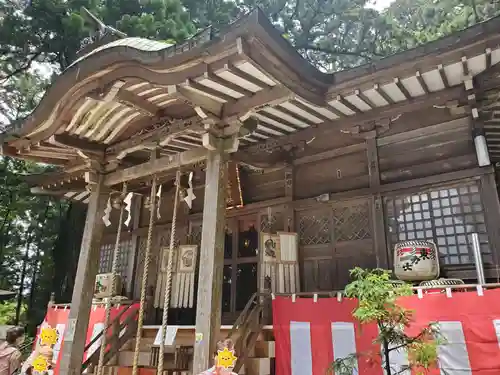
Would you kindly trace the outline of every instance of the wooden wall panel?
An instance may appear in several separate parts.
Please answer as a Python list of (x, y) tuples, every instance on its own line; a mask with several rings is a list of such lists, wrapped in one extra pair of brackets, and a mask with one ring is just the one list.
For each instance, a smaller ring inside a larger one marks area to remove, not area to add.
[(318, 205), (314, 208), (297, 212), (296, 216), (297, 230), (299, 235), (300, 257), (302, 265), (302, 279), (304, 291), (312, 292), (316, 291), (337, 290), (343, 289), (350, 280), (349, 270), (356, 266), (375, 268), (377, 265), (370, 211), (369, 199), (358, 199), (354, 200), (326, 203)]
[(245, 170), (241, 170), (240, 177), (244, 204), (247, 204), (262, 201), (273, 199), (285, 196), (285, 177), (284, 168), (266, 173), (259, 173), (249, 172)]
[(372, 269), (377, 267), (376, 253), (375, 255), (373, 240), (369, 239), (360, 241), (353, 241), (356, 243), (350, 244), (351, 243), (338, 244), (336, 245), (334, 258), (335, 266), (334, 285), (341, 289), (351, 281), (350, 270), (357, 267)]
[(333, 279), (335, 271), (335, 265), (332, 257), (327, 257), (323, 258), (311, 258), (303, 260), (301, 274), (303, 275), (302, 280), (302, 290), (309, 292), (329, 291), (333, 290)]
[(405, 113), (393, 120), (388, 131), (383, 133), (383, 137), (389, 136), (427, 127), (433, 125), (453, 120), (465, 116), (462, 114), (451, 114), (448, 109), (440, 108), (435, 108), (429, 105), (429, 107), (416, 112)]
[(355, 143), (362, 143), (362, 139), (356, 139), (351, 135), (347, 133), (342, 132), (340, 127), (333, 126), (327, 130), (322, 132), (312, 139), (307, 145), (304, 150), (297, 154), (297, 157), (303, 157), (338, 148), (346, 147)]
[(368, 179), (368, 170), (366, 152), (363, 151), (341, 156), (334, 158), (296, 166), (295, 171), (295, 198), (306, 198), (318, 196), (324, 193), (337, 192), (356, 189), (369, 186)]
[(462, 118), (413, 130), (406, 133), (383, 137), (378, 140), (379, 167), (381, 174), (381, 183), (388, 183), (430, 176), (474, 167), (477, 163), (473, 143), (470, 132), (468, 118)]

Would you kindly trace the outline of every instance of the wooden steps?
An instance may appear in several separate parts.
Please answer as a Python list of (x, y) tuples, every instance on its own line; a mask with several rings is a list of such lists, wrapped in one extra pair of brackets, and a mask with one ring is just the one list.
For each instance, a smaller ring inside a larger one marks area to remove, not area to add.
[[(238, 372), (239, 375), (272, 375), (272, 363), (275, 357), (275, 345), (272, 327), (266, 326), (263, 331), (258, 337), (253, 349), (249, 351), (242, 367)], [(148, 329), (143, 331), (139, 355), (139, 366), (141, 370), (139, 375), (156, 375), (156, 368), (151, 362), (151, 349), (153, 348), (154, 338), (156, 334), (153, 329), (148, 327)], [(115, 367), (119, 367), (121, 371), (117, 372), (110, 371), (102, 375), (130, 375), (133, 363), (135, 343), (135, 337), (125, 343), (118, 354), (117, 366), (105, 366), (106, 368)], [(175, 347), (166, 347), (166, 355), (164, 366), (169, 375), (191, 375), (189, 371), (174, 371), (175, 353)], [(179, 329), (179, 340), (176, 339), (176, 344), (179, 343), (183, 347), (191, 346), (194, 341), (194, 334), (190, 328), (184, 329)], [(192, 355), (187, 358), (190, 368), (192, 361)]]
[(260, 341), (260, 340), (255, 343), (255, 346), (249, 356), (244, 362), (245, 374), (248, 375), (271, 375), (272, 371), (272, 362), (275, 357), (275, 341)]

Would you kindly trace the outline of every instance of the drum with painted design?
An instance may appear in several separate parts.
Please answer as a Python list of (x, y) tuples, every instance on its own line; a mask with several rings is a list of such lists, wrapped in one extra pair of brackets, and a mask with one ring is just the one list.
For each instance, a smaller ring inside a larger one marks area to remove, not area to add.
[(395, 276), (399, 279), (405, 281), (417, 281), (432, 280), (439, 277), (439, 259), (436, 245), (431, 241), (406, 241), (395, 244), (394, 255), (394, 264)]

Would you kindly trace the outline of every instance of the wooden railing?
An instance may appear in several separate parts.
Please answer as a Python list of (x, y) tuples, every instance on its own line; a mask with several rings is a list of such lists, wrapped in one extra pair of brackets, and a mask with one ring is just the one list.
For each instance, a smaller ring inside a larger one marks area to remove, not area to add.
[(254, 293), (247, 303), (244, 309), (238, 317), (231, 330), (228, 334), (226, 338), (231, 339), (236, 336), (235, 348), (238, 358), (233, 371), (237, 373), (241, 368), (248, 357), (250, 352), (253, 350), (264, 325), (264, 312), (267, 301), (270, 300), (271, 294)]
[[(103, 364), (107, 364), (119, 351), (125, 343), (136, 335), (137, 331), (138, 310), (137, 306), (127, 305), (119, 313), (109, 324), (106, 328), (93, 338), (89, 344), (85, 347), (85, 351), (88, 351), (92, 345), (102, 338), (105, 331), (108, 331), (107, 340), (107, 346), (105, 352)], [(87, 369), (97, 366), (99, 360), (100, 348), (97, 348), (85, 361), (82, 366), (82, 372)], [(126, 314), (125, 319), (121, 318)]]
[[(234, 340), (235, 348), (238, 358), (237, 362), (233, 371), (238, 372), (241, 368), (249, 354), (252, 351), (264, 325), (264, 320), (263, 315), (265, 303), (271, 300), (271, 294), (254, 293), (249, 300), (243, 310), (238, 317), (226, 337)], [(173, 368), (166, 370), (168, 374), (176, 372), (189, 371), (189, 363), (192, 358), (193, 352), (193, 345), (189, 346), (179, 346), (175, 348)], [(151, 347), (150, 367), (156, 367), (160, 353), (158, 346)]]

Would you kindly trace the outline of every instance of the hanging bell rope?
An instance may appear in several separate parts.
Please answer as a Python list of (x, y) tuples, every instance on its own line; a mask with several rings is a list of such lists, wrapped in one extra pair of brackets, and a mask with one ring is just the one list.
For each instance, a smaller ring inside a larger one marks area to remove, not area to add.
[(161, 337), (157, 371), (157, 375), (163, 375), (164, 355), (165, 339), (167, 328), (168, 314), (170, 302), (172, 272), (173, 264), (173, 256), (176, 234), (176, 222), (180, 189), (180, 178), (181, 172), (178, 170), (176, 174), (175, 187), (176, 185), (175, 192), (174, 203), (170, 239), (166, 277), (166, 281), (164, 297), (164, 301), (161, 331)]
[[(111, 271), (112, 275), (111, 284), (111, 296), (115, 296), (117, 293), (116, 286), (117, 288), (117, 273), (120, 245), (121, 233), (124, 217), (124, 210), (125, 206), (123, 200), (127, 193), (127, 186), (124, 182), (121, 196), (119, 197), (120, 209), (116, 238), (113, 254)], [(105, 321), (101, 339), (101, 343), (99, 357), (96, 375), (101, 375), (103, 369), (105, 352), (107, 344), (107, 336), (111, 313), (111, 301), (112, 297), (108, 297), (105, 307)]]
[(144, 314), (149, 268), (151, 260), (151, 253), (153, 230), (156, 212), (156, 190), (157, 184), (156, 175), (153, 178), (150, 196), (150, 212), (148, 232), (142, 279), (141, 287), (140, 304), (138, 316), (136, 340), (133, 361), (132, 375), (137, 375), (138, 369), (139, 352), (140, 348)]

